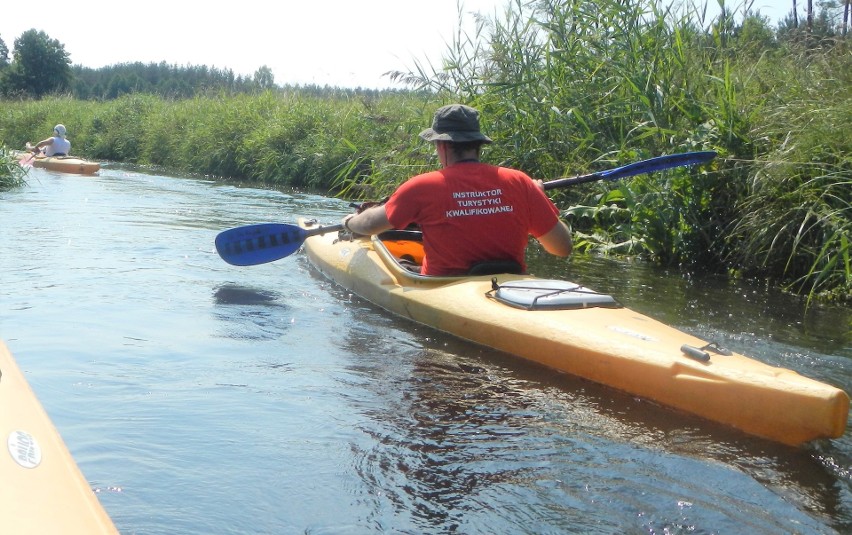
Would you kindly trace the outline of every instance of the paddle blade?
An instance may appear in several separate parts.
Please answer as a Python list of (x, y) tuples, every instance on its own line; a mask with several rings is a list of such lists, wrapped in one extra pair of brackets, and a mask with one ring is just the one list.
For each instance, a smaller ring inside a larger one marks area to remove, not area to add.
[(32, 167), (32, 162), (35, 157), (35, 153), (30, 153), (20, 158), (18, 163), (22, 167)]
[(707, 163), (717, 156), (716, 151), (698, 151), (661, 156), (626, 165), (612, 169), (575, 177), (552, 180), (544, 183), (544, 189), (546, 190), (603, 180), (612, 181), (641, 174), (679, 167)]
[(265, 223), (245, 226), (226, 230), (218, 234), (215, 240), (216, 249), (221, 258), (228, 263), (237, 266), (245, 266), (256, 265), (271, 262), (286, 257), (298, 250), (307, 237), (306, 231), (299, 226), (275, 223)]
[(693, 165), (709, 162), (717, 156), (716, 151), (699, 151), (685, 153), (661, 156), (638, 162), (600, 173), (601, 177), (605, 180), (613, 180), (677, 167)]

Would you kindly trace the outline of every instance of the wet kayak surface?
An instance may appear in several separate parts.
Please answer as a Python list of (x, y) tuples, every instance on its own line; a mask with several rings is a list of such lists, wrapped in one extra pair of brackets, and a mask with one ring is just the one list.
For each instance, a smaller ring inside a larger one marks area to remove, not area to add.
[[(217, 256), (212, 243), (218, 231), (250, 223), (293, 222), (302, 215), (335, 224), (349, 209), (346, 202), (312, 193), (270, 190), (105, 166), (97, 176), (66, 175), (32, 168), (25, 187), (0, 193), (0, 334), (121, 533), (692, 533), (842, 533), (852, 529), (852, 439), (849, 431), (841, 438), (794, 449), (756, 438), (406, 322), (350, 294), (315, 272), (302, 253), (263, 266), (231, 267)], [(637, 263), (578, 256), (566, 262), (532, 251), (529, 264), (536, 275), (567, 279), (614, 296), (633, 309), (737, 351), (852, 392), (852, 312), (842, 307), (817, 306), (806, 312), (801, 300), (764, 287), (712, 277), (695, 278)]]

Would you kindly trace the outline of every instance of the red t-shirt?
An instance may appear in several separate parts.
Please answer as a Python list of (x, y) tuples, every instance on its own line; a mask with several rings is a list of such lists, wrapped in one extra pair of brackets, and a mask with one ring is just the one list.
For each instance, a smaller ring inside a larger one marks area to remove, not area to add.
[(475, 162), (460, 162), (446, 168), (413, 177), (399, 187), (385, 205), (388, 220), (396, 228), (404, 228), (413, 223), (419, 224), (423, 232), (425, 257), (421, 273), (431, 275), (457, 275), (467, 273), (471, 266), (479, 262), (499, 260), (514, 260), (526, 270), (524, 258), (529, 235), (538, 237), (550, 231), (558, 221), (558, 209), (528, 175), (517, 170)]

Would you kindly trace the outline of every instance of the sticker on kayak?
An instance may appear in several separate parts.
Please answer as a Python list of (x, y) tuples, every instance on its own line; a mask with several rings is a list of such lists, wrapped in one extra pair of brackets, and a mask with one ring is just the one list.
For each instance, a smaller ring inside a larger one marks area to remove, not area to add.
[(596, 307), (609, 308), (619, 308), (623, 306), (610, 295), (599, 293), (571, 282), (556, 280), (521, 280), (509, 281), (498, 285), (496, 279), (492, 279), (492, 289), (486, 295), (513, 307), (529, 310), (560, 310)]
[(24, 431), (12, 431), (7, 439), (8, 450), (13, 459), (21, 466), (25, 468), (31, 469), (36, 467), (40, 464), (42, 457), (40, 446), (34, 437), (30, 434)]
[(658, 341), (656, 338), (640, 333), (618, 326), (609, 326), (608, 328), (613, 331), (621, 333), (631, 337), (645, 341), (649, 341), (654, 342)]

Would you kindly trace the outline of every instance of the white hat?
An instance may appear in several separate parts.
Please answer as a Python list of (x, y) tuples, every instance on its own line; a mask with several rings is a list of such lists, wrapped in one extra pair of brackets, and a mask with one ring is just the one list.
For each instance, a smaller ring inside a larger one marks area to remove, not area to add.
[(57, 124), (54, 129), (54, 130), (60, 137), (64, 138), (66, 135), (66, 130), (65, 126), (61, 124)]

